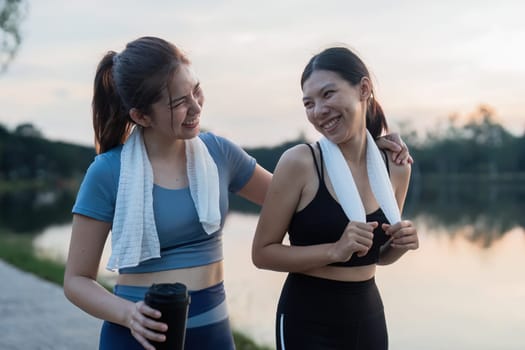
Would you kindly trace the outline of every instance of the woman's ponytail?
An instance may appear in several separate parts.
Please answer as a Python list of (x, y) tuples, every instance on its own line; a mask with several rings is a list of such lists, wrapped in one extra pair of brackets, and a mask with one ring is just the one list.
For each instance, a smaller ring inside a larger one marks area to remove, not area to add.
[(372, 95), (369, 99), (366, 115), (366, 127), (375, 140), (379, 137), (388, 130), (388, 127), (385, 115), (380, 105)]
[(129, 114), (130, 109), (134, 108), (145, 114), (151, 114), (153, 104), (161, 100), (163, 94), (180, 64), (189, 64), (190, 62), (180, 49), (174, 45), (162, 39), (154, 37), (141, 37), (127, 44), (124, 50), (118, 54), (113, 51), (107, 52), (98, 65), (94, 81), (94, 90), (92, 103), (93, 123), (97, 153), (102, 153), (125, 142), (134, 124)]
[(127, 111), (124, 106), (116, 88), (112, 70), (117, 53), (113, 51), (109, 51), (102, 59), (97, 68), (94, 83), (94, 90), (92, 102), (93, 124), (95, 135), (95, 145), (97, 153), (102, 153), (124, 142), (128, 137), (132, 124)]

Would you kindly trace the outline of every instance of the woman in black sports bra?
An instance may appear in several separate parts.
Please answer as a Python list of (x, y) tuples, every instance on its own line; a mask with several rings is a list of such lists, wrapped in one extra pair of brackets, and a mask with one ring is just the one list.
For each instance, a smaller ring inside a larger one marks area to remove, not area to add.
[[(346, 48), (337, 47), (324, 50), (309, 61), (302, 75), (303, 102), (309, 122), (327, 139), (338, 147), (350, 169), (366, 214), (364, 222), (349, 220), (339, 201), (330, 178), (327, 173), (320, 144), (295, 146), (284, 153), (278, 164), (259, 219), (253, 244), (252, 259), (258, 268), (289, 272), (280, 297), (276, 321), (276, 349), (357, 349), (388, 350), (388, 337), (382, 301), (374, 279), (376, 266), (393, 263), (409, 250), (419, 247), (417, 230), (411, 221), (406, 220), (390, 223), (373, 193), (367, 170), (367, 129), (374, 140), (388, 130), (382, 109), (373, 96), (372, 82), (366, 66), (355, 54)], [(410, 164), (397, 164), (384, 154), (384, 159), (396, 203), (401, 213), (408, 188), (410, 173)], [(282, 243), (288, 232), (290, 245)]]

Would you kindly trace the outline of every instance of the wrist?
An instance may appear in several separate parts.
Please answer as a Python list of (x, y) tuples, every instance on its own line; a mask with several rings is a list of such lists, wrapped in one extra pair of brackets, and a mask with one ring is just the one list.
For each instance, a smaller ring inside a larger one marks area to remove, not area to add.
[(336, 243), (330, 243), (327, 250), (327, 256), (328, 264), (335, 263), (340, 261), (339, 255), (337, 250), (337, 246)]
[(121, 315), (121, 320), (120, 324), (130, 329), (131, 329), (132, 326), (133, 314), (135, 311), (136, 306), (135, 303), (129, 301), (126, 303), (126, 307), (123, 310), (122, 314)]

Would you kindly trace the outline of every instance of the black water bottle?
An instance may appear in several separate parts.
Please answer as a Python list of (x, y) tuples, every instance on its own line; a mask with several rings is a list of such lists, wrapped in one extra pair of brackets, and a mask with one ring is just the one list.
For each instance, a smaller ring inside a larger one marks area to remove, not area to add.
[(157, 342), (151, 341), (157, 350), (180, 350), (184, 349), (185, 336), (186, 330), (186, 324), (190, 299), (186, 286), (181, 283), (164, 283), (160, 284), (153, 284), (146, 293), (144, 300), (147, 305), (161, 312), (161, 318), (156, 320), (168, 324), (168, 329), (166, 333), (166, 340), (163, 342)]

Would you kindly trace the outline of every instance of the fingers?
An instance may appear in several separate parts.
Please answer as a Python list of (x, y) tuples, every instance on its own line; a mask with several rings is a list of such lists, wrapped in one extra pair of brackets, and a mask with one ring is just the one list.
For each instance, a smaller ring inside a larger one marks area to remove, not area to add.
[(362, 257), (368, 254), (369, 249), (373, 246), (373, 236), (374, 238), (373, 230), (380, 224), (376, 221), (373, 222), (369, 222), (365, 224), (359, 225), (361, 230), (357, 232), (358, 234), (355, 239), (357, 246), (355, 251), (358, 257)]
[(373, 222), (369, 223), (358, 223), (354, 226), (347, 233), (349, 239), (363, 246), (368, 250), (372, 245), (374, 236), (373, 231), (377, 226), (379, 222)]
[(395, 248), (408, 249), (417, 249), (419, 246), (419, 242), (418, 238), (417, 231), (412, 222), (407, 220), (403, 220), (393, 225), (383, 224), (382, 227), (386, 234), (390, 236), (392, 241), (391, 246)]
[(165, 336), (154, 333), (135, 322), (133, 322), (131, 332), (135, 339), (147, 350), (155, 350), (155, 347), (150, 343), (149, 343), (148, 339), (156, 341), (161, 342), (165, 341)]
[(333, 256), (336, 257), (336, 261), (348, 261), (354, 253), (360, 256), (366, 255), (373, 243), (373, 230), (379, 224), (376, 222), (372, 222), (368, 223), (351, 221), (348, 224), (340, 238), (333, 247)]
[(378, 221), (375, 221), (371, 222), (367, 222), (367, 226), (368, 225), (370, 226), (372, 231), (376, 229), (378, 227), (379, 223)]
[[(142, 316), (147, 316), (146, 319), (158, 319), (162, 316), (161, 315), (160, 311), (154, 309), (146, 304), (142, 301), (138, 301), (137, 306), (138, 310)], [(159, 329), (159, 330), (163, 331), (160, 329)], [(157, 323), (159, 322), (154, 322)]]
[(161, 316), (160, 312), (146, 305), (143, 301), (140, 301), (135, 304), (135, 309), (131, 316), (131, 320), (129, 324), (129, 327), (132, 334), (143, 347), (148, 350), (155, 350), (155, 348), (150, 344), (148, 340), (159, 342), (165, 341), (165, 335), (158, 332), (165, 332), (167, 329), (167, 324), (159, 322), (154, 320)]
[(412, 157), (409, 152), (409, 150), (406, 144), (401, 140), (400, 141), (400, 148), (401, 148), (399, 152), (392, 152), (392, 161), (399, 165), (412, 164), (413, 164), (414, 161)]
[(352, 230), (349, 234), (351, 236), (350, 238), (354, 243), (354, 250), (360, 258), (361, 257), (366, 255), (373, 244), (373, 239), (374, 237), (373, 230), (380, 224), (376, 221), (372, 222), (364, 223), (356, 223)]
[(398, 142), (388, 139), (389, 135), (387, 135), (377, 139), (376, 142), (377, 146), (381, 149), (387, 150), (393, 152), (394, 154), (401, 151), (403, 149), (402, 148)]
[(353, 252), (357, 254), (358, 257), (362, 257), (368, 254), (369, 249), (372, 247), (373, 241), (373, 235), (371, 238), (360, 236), (356, 236), (354, 241), (352, 245), (353, 249)]
[(402, 145), (401, 150), (402, 151), (393, 154), (392, 157), (393, 160), (397, 165), (406, 164), (409, 155), (408, 151), (408, 148), (405, 146), (403, 147)]
[(413, 223), (411, 221), (407, 220), (402, 220), (392, 225), (387, 223), (383, 223), (382, 226), (383, 229), (387, 235), (392, 235), (404, 227), (413, 227)]
[(367, 255), (370, 248), (370, 246), (361, 245), (355, 252), (356, 253), (358, 257), (363, 257)]
[(413, 164), (414, 160), (410, 154), (407, 145), (403, 141), (398, 133), (391, 133), (380, 138), (376, 142), (379, 148), (391, 151), (392, 153), (392, 159), (397, 165)]
[(391, 245), (391, 246), (395, 248), (406, 249), (414, 250), (418, 248), (419, 244), (417, 239), (418, 238), (411, 235), (409, 236), (403, 236), (399, 238), (394, 239)]

